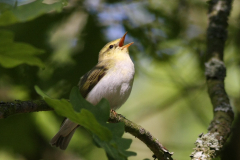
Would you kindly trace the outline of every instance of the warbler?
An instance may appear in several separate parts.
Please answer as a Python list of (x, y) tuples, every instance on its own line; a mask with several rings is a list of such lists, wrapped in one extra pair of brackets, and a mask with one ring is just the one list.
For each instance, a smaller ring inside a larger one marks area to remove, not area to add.
[[(81, 94), (86, 100), (95, 105), (103, 98), (107, 99), (109, 103), (112, 110), (115, 110), (122, 106), (128, 98), (132, 89), (134, 77), (135, 72), (134, 65), (129, 55), (128, 47), (134, 43), (132, 42), (128, 44), (124, 45), (124, 42), (127, 32), (119, 39), (117, 39), (106, 44), (100, 51), (97, 65), (84, 75), (80, 79), (78, 86)], [(75, 123), (68, 119), (65, 119), (58, 133), (51, 139), (50, 144), (53, 146), (60, 147), (60, 149), (65, 150), (67, 147), (76, 129), (79, 125)]]

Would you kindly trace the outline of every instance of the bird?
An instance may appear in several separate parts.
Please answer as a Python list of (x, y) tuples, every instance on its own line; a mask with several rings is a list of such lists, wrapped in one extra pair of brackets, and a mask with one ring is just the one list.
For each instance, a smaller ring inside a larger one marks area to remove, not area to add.
[[(108, 100), (111, 109), (114, 111), (121, 107), (125, 103), (129, 96), (131, 92), (133, 84), (135, 71), (134, 64), (131, 59), (129, 53), (128, 49), (134, 42), (124, 45), (125, 39), (127, 32), (120, 38), (112, 41), (108, 43), (100, 50), (98, 58), (98, 63), (91, 70), (81, 77), (78, 85), (81, 95), (89, 102), (94, 105), (98, 104), (103, 97)], [(75, 131), (80, 125), (66, 118), (63, 122), (57, 134), (51, 139), (50, 144), (64, 150), (66, 149)]]

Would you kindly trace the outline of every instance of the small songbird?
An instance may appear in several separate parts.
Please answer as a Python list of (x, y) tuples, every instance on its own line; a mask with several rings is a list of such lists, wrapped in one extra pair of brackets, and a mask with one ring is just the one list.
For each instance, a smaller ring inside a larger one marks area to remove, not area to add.
[[(103, 98), (107, 99), (109, 103), (112, 110), (115, 110), (122, 106), (128, 98), (132, 89), (134, 77), (135, 70), (134, 65), (129, 55), (128, 47), (134, 43), (132, 42), (125, 45), (124, 44), (125, 37), (127, 33), (125, 33), (122, 38), (112, 41), (108, 43), (103, 47), (99, 53), (99, 57), (97, 65), (90, 71), (80, 78), (79, 89), (81, 94), (86, 100), (95, 105)], [(68, 119), (65, 119), (58, 133), (54, 136), (50, 142), (52, 146), (60, 147), (60, 149), (65, 150), (67, 147), (76, 129), (79, 125), (75, 123)]]

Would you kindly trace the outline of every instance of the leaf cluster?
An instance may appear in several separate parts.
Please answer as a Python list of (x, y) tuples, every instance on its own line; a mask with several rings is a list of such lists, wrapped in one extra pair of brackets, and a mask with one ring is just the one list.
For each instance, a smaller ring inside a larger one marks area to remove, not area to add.
[(110, 123), (107, 123), (110, 113), (110, 107), (108, 102), (106, 99), (102, 99), (96, 106), (94, 106), (83, 98), (80, 93), (78, 87), (73, 87), (73, 88), (70, 94), (70, 102), (65, 99), (57, 100), (59, 99), (53, 99), (47, 96), (41, 91), (39, 87), (36, 87), (36, 91), (41, 95), (42, 95), (44, 99), (58, 114), (68, 118), (72, 121), (87, 129), (93, 136), (93, 140), (97, 146), (103, 148), (106, 152), (110, 160), (111, 159), (126, 160), (130, 156), (136, 155), (136, 152), (126, 151), (130, 146), (132, 140), (123, 138), (122, 137), (124, 133), (124, 123), (118, 123), (114, 124)]

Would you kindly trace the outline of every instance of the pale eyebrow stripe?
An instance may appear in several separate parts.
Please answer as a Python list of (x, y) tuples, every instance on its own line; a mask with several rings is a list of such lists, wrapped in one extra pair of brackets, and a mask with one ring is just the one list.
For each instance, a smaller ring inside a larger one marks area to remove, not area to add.
[[(109, 46), (112, 44), (110, 44), (108, 47), (108, 49), (106, 51), (102, 53), (103, 55), (110, 50)], [(116, 44), (112, 45), (116, 48)]]

